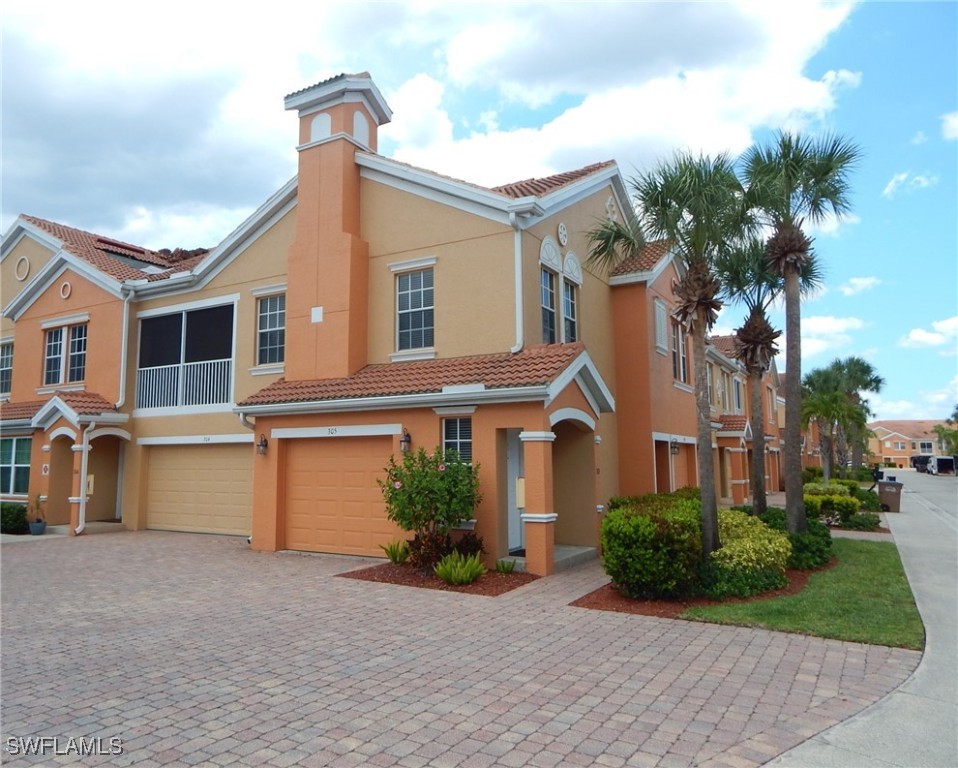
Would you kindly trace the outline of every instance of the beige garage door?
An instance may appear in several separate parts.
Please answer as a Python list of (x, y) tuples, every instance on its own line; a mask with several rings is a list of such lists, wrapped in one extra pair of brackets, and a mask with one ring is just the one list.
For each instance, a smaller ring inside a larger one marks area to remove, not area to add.
[(382, 476), (391, 451), (391, 439), (387, 437), (351, 437), (343, 438), (289, 440), (287, 452), (286, 503), (286, 547), (293, 550), (383, 557), (380, 545), (402, 536), (401, 530), (387, 519), (383, 497), (375, 479)]
[(160, 530), (249, 535), (251, 526), (253, 447), (245, 445), (230, 445), (152, 446), (149, 451), (149, 474), (147, 527)]

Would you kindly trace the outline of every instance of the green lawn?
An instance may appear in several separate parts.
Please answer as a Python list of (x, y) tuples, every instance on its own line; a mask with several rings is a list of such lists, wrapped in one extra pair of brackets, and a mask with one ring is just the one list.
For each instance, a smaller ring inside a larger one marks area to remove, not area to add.
[(682, 614), (682, 618), (745, 626), (754, 626), (821, 637), (920, 650), (924, 647), (924, 630), (895, 545), (891, 543), (835, 538), (832, 551), (839, 563), (830, 569), (812, 575), (805, 590), (796, 595), (749, 602), (692, 608)]

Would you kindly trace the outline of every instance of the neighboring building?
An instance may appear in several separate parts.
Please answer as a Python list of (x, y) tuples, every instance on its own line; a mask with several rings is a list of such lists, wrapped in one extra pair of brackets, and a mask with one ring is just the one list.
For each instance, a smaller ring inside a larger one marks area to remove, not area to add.
[[(380, 546), (400, 533), (386, 518), (377, 478), (403, 447), (452, 448), (479, 466), (483, 500), (475, 516), (491, 560), (523, 549), (532, 572), (551, 573), (555, 544), (597, 546), (598, 508), (614, 495), (670, 490), (697, 483), (691, 344), (672, 316), (677, 267), (665, 243), (654, 243), (609, 276), (587, 265), (587, 233), (601, 217), (620, 218), (629, 202), (622, 176), (613, 161), (494, 188), (478, 187), (376, 155), (378, 129), (392, 113), (367, 74), (338, 76), (286, 97), (286, 107), (299, 113), (299, 173), (212, 251), (152, 251), (30, 216), (20, 216), (0, 245), (3, 317), (0, 341), (1, 498), (44, 497), (49, 523), (68, 523), (77, 534), (92, 520), (121, 520), (126, 527), (249, 535), (256, 550), (290, 549), (381, 556)], [(713, 344), (715, 464), (723, 498), (744, 501), (751, 436), (741, 367)], [(768, 487), (778, 486), (778, 425), (767, 423)], [(769, 387), (767, 409), (775, 413), (776, 388)]]
[(911, 457), (919, 455), (934, 455), (943, 454), (945, 449), (934, 430), (936, 425), (948, 426), (944, 420), (880, 420), (869, 423), (867, 427), (871, 432), (868, 443), (869, 460), (902, 468), (911, 467)]

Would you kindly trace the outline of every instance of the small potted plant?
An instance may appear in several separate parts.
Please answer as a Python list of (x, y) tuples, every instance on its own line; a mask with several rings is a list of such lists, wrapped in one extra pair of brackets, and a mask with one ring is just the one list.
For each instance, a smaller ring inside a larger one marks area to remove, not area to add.
[(28, 505), (27, 516), (31, 535), (42, 535), (45, 533), (46, 525), (45, 515), (40, 497), (38, 495), (35, 500)]

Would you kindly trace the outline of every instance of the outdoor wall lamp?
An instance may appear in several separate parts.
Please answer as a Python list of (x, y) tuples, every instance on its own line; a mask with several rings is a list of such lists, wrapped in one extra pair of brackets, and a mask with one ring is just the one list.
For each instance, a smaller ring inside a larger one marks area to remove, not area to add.
[(399, 441), (400, 449), (402, 453), (406, 453), (410, 450), (412, 442), (411, 434), (409, 432), (406, 428), (403, 428), (402, 434)]
[(676, 438), (671, 438), (669, 445), (670, 445), (670, 453), (673, 455), (677, 455), (679, 452), (679, 446), (678, 442)]
[(256, 444), (256, 450), (259, 455), (266, 455), (268, 446), (268, 441), (264, 434), (261, 433), (258, 440)]

